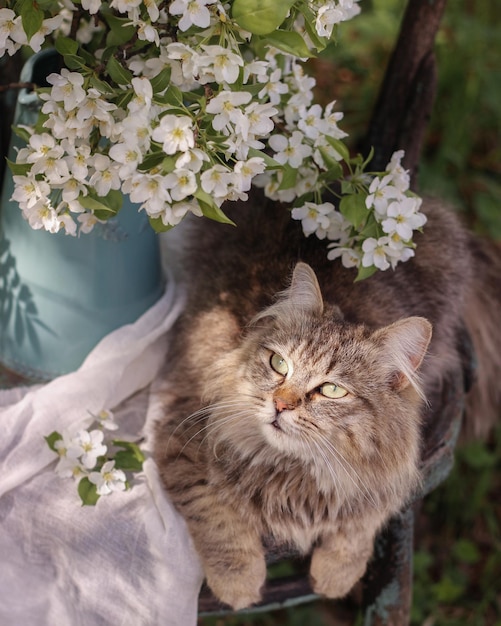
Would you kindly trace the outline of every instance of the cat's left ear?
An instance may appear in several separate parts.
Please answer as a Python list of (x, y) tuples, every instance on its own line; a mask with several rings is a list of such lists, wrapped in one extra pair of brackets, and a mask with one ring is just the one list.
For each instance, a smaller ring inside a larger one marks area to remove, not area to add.
[(383, 344), (383, 357), (385, 365), (390, 373), (390, 386), (397, 391), (404, 389), (410, 384), (422, 395), (417, 371), (425, 356), (432, 334), (432, 326), (429, 321), (421, 317), (408, 317), (375, 332), (374, 337)]

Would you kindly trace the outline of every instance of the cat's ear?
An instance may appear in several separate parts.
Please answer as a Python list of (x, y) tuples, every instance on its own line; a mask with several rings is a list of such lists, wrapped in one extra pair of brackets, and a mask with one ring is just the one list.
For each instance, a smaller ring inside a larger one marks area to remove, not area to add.
[(300, 310), (317, 315), (323, 314), (324, 305), (320, 287), (316, 276), (312, 268), (307, 264), (302, 262), (298, 262), (294, 269), (290, 287), (283, 295), (286, 297)]
[(383, 361), (390, 374), (390, 385), (397, 391), (404, 389), (410, 384), (423, 396), (417, 372), (425, 356), (432, 334), (432, 326), (429, 321), (421, 317), (410, 317), (398, 321), (376, 332), (374, 336), (383, 344)]
[(288, 319), (292, 318), (297, 314), (318, 315), (322, 314), (324, 306), (323, 300), (318, 281), (314, 272), (310, 266), (302, 262), (298, 262), (294, 269), (290, 286), (278, 295), (277, 301), (269, 307), (257, 314), (251, 322), (251, 324), (266, 317)]

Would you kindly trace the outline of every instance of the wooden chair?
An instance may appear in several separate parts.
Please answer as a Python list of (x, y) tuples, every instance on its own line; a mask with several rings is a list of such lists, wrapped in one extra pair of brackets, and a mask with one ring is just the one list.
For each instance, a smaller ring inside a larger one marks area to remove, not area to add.
[[(412, 600), (413, 570), (412, 566), (414, 518), (421, 499), (437, 487), (448, 475), (452, 467), (454, 450), (460, 429), (465, 393), (471, 383), (473, 356), (467, 335), (458, 338), (458, 344), (463, 346), (463, 361), (449, 379), (440, 398), (426, 416), (423, 437), (424, 441), (422, 457), (423, 486), (414, 503), (392, 519), (377, 539), (373, 557), (358, 590), (358, 602), (352, 597), (346, 602), (332, 603), (343, 608), (343, 614), (363, 611), (365, 626), (404, 626), (409, 623)], [(367, 134), (359, 149), (367, 155), (374, 146), (373, 170), (382, 170), (395, 150), (405, 149), (404, 166), (411, 171), (412, 186), (416, 190), (419, 158), (428, 120), (432, 109), (436, 87), (436, 68), (433, 46), (446, 1), (424, 2), (420, 0), (409, 0), (396, 44), (388, 66)], [(261, 611), (282, 608), (318, 599), (310, 587), (306, 566), (303, 573), (267, 581), (262, 602), (251, 610)], [(210, 615), (227, 613), (206, 587), (202, 589), (199, 602), (199, 615)], [(288, 558), (292, 555), (269, 553), (269, 564)]]
[[(375, 149), (373, 164), (374, 170), (383, 169), (393, 152), (398, 149), (405, 149), (404, 166), (411, 171), (414, 189), (416, 186), (418, 165), (424, 134), (433, 103), (436, 84), (436, 74), (433, 46), (446, 0), (427, 2), (420, 0), (409, 0), (399, 35), (361, 151), (368, 154), (371, 145)], [(376, 541), (374, 556), (360, 585), (357, 601), (351, 596), (348, 602), (336, 602), (333, 606), (346, 607), (351, 611), (362, 611), (364, 615), (364, 626), (404, 626), (409, 623), (412, 600), (412, 577), (413, 532), (416, 502), (391, 520)], [(427, 417), (422, 458), (423, 488), (416, 498), (417, 502), (441, 483), (447, 476), (452, 466), (454, 449), (460, 428), (464, 396), (472, 375), (472, 356), (468, 337), (457, 338), (464, 347), (464, 361), (450, 377), (439, 401)], [(312, 592), (306, 572), (285, 578), (271, 579), (265, 586), (263, 601), (255, 610), (271, 610), (311, 601), (319, 597)], [(202, 616), (227, 613), (205, 587), (200, 596), (199, 611)], [(0, 387), (8, 387), (25, 382), (19, 377), (0, 367)], [(281, 561), (292, 555), (269, 553), (269, 563)], [(4, 96), (0, 101), (0, 109), (5, 112), (8, 102)], [(6, 145), (6, 128), (2, 125), (1, 144)], [(13, 79), (5, 74), (6, 83)], [(8, 112), (2, 119), (8, 119)]]

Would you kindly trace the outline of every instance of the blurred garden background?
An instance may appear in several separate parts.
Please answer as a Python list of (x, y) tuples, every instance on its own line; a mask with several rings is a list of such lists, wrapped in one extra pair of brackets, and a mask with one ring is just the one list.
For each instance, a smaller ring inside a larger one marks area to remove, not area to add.
[[(436, 43), (439, 78), (438, 91), (419, 170), (419, 193), (438, 196), (452, 203), (474, 230), (501, 241), (501, 13), (498, 0), (449, 0)], [(459, 446), (455, 467), (447, 481), (426, 499), (417, 522), (412, 626), (501, 626), (501, 427), (486, 441)], [(339, 124), (348, 133), (354, 146), (364, 135), (405, 8), (405, 0), (361, 0), (362, 14), (339, 29), (338, 42), (311, 64), (311, 70), (317, 77), (318, 101), (338, 100), (346, 118)], [(200, 626), (348, 626), (333, 604), (319, 601), (308, 605), (271, 613), (200, 619)], [(360, 616), (355, 626), (364, 624)]]

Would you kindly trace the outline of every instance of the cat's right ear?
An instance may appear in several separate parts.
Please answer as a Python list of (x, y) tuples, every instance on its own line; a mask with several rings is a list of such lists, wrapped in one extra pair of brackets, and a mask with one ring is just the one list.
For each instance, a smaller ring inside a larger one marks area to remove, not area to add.
[(322, 315), (324, 307), (323, 299), (317, 278), (312, 268), (307, 264), (302, 262), (298, 262), (294, 269), (290, 287), (283, 295), (292, 301), (293, 305), (298, 307), (299, 310), (306, 311), (315, 315)]
[(294, 269), (290, 286), (278, 295), (277, 301), (254, 317), (251, 324), (266, 317), (288, 319), (294, 318), (295, 316), (304, 314), (318, 316), (322, 315), (324, 307), (323, 300), (318, 281), (314, 272), (310, 266), (302, 262), (298, 262)]

